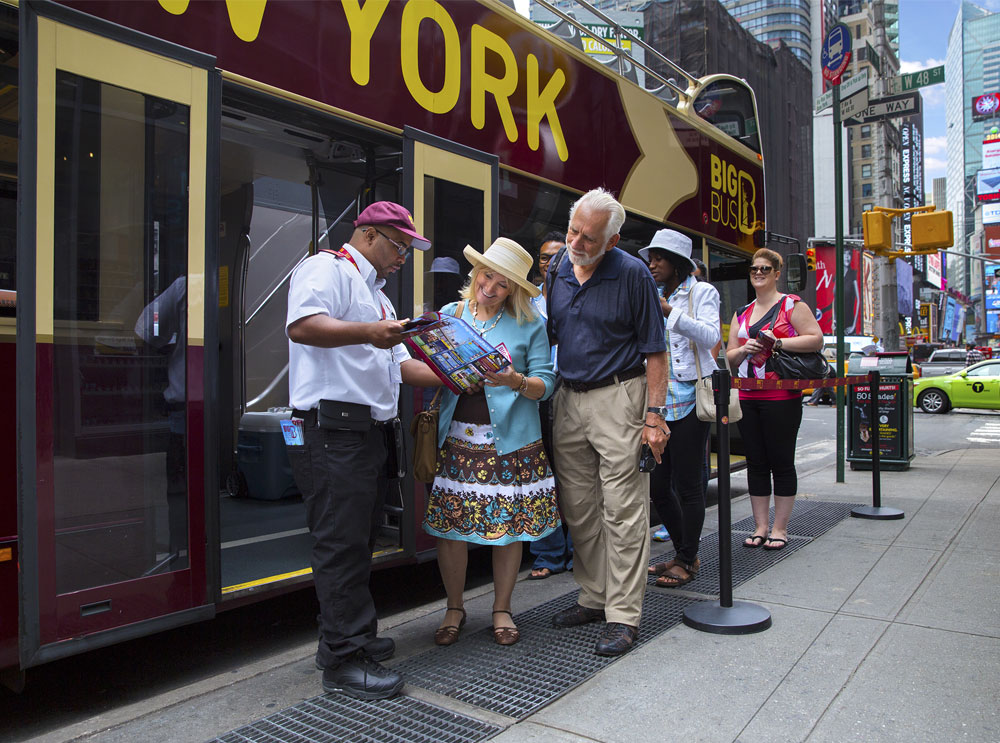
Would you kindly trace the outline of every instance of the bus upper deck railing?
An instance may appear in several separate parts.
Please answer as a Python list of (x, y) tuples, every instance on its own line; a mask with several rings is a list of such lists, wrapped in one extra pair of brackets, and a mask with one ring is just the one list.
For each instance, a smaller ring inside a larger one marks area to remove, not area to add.
[[(582, 23), (570, 14), (563, 11), (546, 0), (534, 0), (537, 4), (586, 35), (605, 46), (616, 59), (618, 72), (622, 77), (626, 77), (625, 60), (663, 84), (654, 90), (644, 86), (644, 89), (671, 104), (676, 105), (667, 97), (663, 95), (664, 88), (671, 90), (677, 97), (678, 101), (690, 100), (690, 91), (697, 87), (699, 80), (654, 48), (633, 34), (611, 18), (584, 0), (574, 0), (582, 9), (613, 28), (616, 37), (617, 45), (595, 35)], [(685, 80), (687, 87), (682, 89), (672, 78), (667, 78), (638, 59), (624, 49), (622, 43), (623, 38), (631, 41)]]

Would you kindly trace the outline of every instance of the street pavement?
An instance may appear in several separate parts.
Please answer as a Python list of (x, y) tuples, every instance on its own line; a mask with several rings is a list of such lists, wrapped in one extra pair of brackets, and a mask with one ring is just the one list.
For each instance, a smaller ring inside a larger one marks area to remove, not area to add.
[[(409, 684), (404, 693), (503, 728), (493, 741), (533, 743), (679, 741), (811, 741), (1000, 741), (1000, 543), (1000, 470), (996, 448), (970, 448), (917, 457), (908, 471), (882, 473), (882, 504), (905, 511), (902, 520), (883, 521), (848, 518), (735, 590), (735, 599), (765, 606), (774, 621), (767, 631), (746, 635), (717, 635), (678, 624), (607, 667), (561, 697), (521, 721), (484, 711)], [(36, 741), (204, 741), (320, 694), (320, 674), (313, 665), (313, 643), (271, 657), (255, 659), (245, 667), (32, 739)], [(443, 601), (384, 618), (380, 628), (398, 642), (396, 662), (431, 649)], [(846, 471), (846, 483), (836, 484), (833, 464), (800, 475), (801, 500), (871, 504), (871, 472)], [(574, 589), (571, 574), (562, 574), (543, 581), (520, 581), (514, 595), (515, 615)], [(488, 626), (492, 596), (489, 585), (467, 594), (468, 634)], [(733, 522), (750, 515), (750, 501), (745, 496), (732, 502)], [(717, 511), (710, 508), (705, 531), (717, 529)]]

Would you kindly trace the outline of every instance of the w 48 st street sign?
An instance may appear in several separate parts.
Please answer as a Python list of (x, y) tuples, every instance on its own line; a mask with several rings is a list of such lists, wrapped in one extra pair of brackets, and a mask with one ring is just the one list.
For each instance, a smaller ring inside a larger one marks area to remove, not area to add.
[(920, 94), (915, 92), (914, 93), (871, 100), (866, 108), (856, 113), (850, 119), (846, 119), (843, 123), (848, 126), (889, 118), (908, 116), (912, 114), (921, 113)]

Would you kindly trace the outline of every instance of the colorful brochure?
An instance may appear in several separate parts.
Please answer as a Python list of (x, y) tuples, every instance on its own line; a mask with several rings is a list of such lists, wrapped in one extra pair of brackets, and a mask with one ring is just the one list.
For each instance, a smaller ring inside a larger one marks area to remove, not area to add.
[(459, 394), (485, 380), (484, 372), (494, 373), (504, 368), (510, 363), (503, 353), (483, 339), (475, 330), (462, 320), (449, 314), (431, 312), (414, 319), (408, 326), (413, 328), (415, 332), (404, 340), (414, 357), (425, 361), (451, 391)]

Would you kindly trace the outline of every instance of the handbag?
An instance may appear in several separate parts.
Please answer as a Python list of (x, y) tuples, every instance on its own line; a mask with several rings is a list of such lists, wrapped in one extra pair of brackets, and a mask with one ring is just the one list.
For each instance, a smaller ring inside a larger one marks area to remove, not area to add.
[[(410, 431), (414, 440), (413, 453), (413, 466), (412, 471), (415, 479), (428, 484), (433, 482), (436, 474), (438, 450), (438, 426), (442, 388), (437, 390), (427, 409), (417, 413), (411, 423)], [(455, 316), (460, 318), (464, 311), (465, 302), (461, 301), (456, 308)]]
[(799, 380), (806, 380), (825, 379), (830, 375), (830, 367), (826, 360), (819, 351), (805, 352), (798, 352), (781, 350), (772, 354), (769, 360), (771, 367), (782, 379)]
[[(716, 409), (714, 393), (711, 377), (702, 377), (699, 354), (696, 344), (689, 339), (690, 346), (696, 362), (697, 378), (695, 387), (696, 415), (698, 419), (704, 422), (714, 422), (716, 418)], [(742, 411), (739, 399), (739, 391), (732, 387), (729, 392), (728, 423), (735, 423), (742, 419)], [(692, 308), (693, 289), (689, 294), (689, 314), (695, 319)]]

